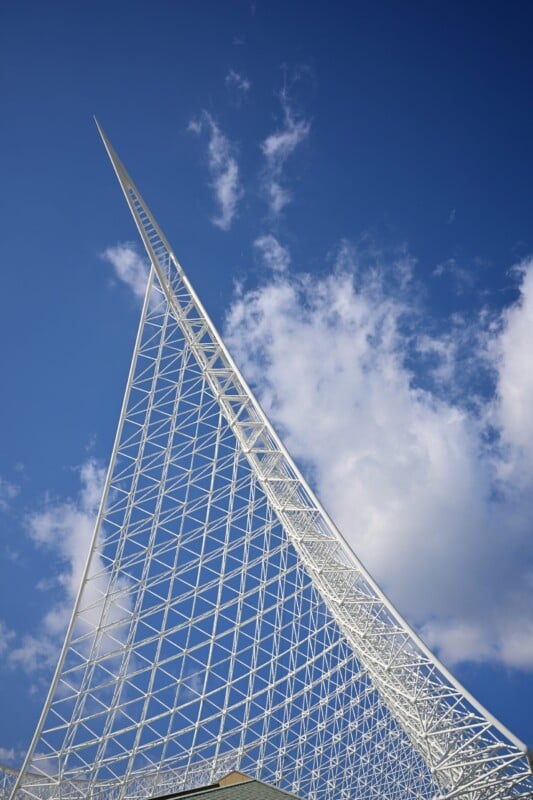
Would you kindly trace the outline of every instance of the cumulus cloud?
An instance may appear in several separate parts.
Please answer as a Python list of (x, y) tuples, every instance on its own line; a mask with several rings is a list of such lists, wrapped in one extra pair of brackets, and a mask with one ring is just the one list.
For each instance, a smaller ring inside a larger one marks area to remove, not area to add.
[[(258, 289), (237, 294), (227, 317), (227, 342), (297, 461), (303, 465), (323, 502), (355, 550), (399, 608), (449, 664), (463, 660), (487, 660), (533, 670), (533, 612), (526, 601), (533, 587), (532, 481), (519, 484), (513, 479), (518, 468), (533, 476), (533, 407), (531, 403), (533, 372), (529, 355), (533, 329), (533, 264), (522, 265), (520, 299), (495, 322), (482, 315), (469, 326), (458, 323), (441, 338), (424, 328), (424, 321), (406, 289), (409, 279), (408, 262), (362, 268), (356, 250), (344, 245), (334, 271), (325, 277), (277, 272)], [(496, 392), (472, 405), (464, 392), (447, 390), (461, 379), (464, 351), (469, 346), (472, 366), (493, 375)], [(427, 353), (434, 359), (433, 374), (428, 380)]]
[(288, 250), (280, 244), (278, 240), (271, 233), (257, 238), (254, 242), (254, 246), (256, 250), (260, 255), (262, 260), (266, 267), (276, 272), (282, 272), (286, 270), (290, 263), (290, 255)]
[(137, 299), (143, 300), (145, 294), (149, 271), (149, 266), (144, 258), (140, 256), (134, 244), (130, 243), (120, 243), (115, 246), (107, 248), (102, 254), (102, 258), (112, 265), (116, 277), (130, 288)]
[(208, 149), (208, 165), (211, 178), (210, 185), (214, 192), (216, 202), (218, 206), (218, 212), (212, 219), (213, 224), (225, 231), (229, 229), (236, 214), (238, 203), (244, 193), (240, 184), (239, 169), (234, 153), (234, 147), (222, 132), (219, 126), (207, 111), (203, 111), (201, 116), (189, 122), (188, 129), (195, 134), (200, 134), (206, 128), (209, 134)]
[(263, 185), (270, 211), (274, 216), (278, 216), (286, 205), (290, 202), (292, 196), (290, 191), (284, 183), (284, 167), (287, 160), (297, 147), (308, 137), (310, 130), (310, 121), (298, 116), (291, 106), (287, 90), (285, 89), (279, 94), (283, 112), (283, 124), (278, 130), (268, 136), (261, 144), (261, 149), (265, 158), (265, 166), (263, 178)]

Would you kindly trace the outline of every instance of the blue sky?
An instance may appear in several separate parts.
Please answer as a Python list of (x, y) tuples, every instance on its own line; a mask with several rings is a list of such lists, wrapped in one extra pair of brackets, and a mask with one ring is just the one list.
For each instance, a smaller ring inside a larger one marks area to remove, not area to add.
[(6, 4), (0, 13), (2, 125), (1, 349), (0, 548), (0, 761), (18, 762), (32, 734), (53, 668), (117, 422), (139, 311), (143, 268), (136, 233), (90, 116), (96, 113), (152, 210), (216, 324), (225, 331), (230, 348), (332, 516), (391, 598), (471, 691), (517, 735), (533, 745), (533, 560), (531, 510), (533, 506), (533, 371), (532, 111), (531, 5), (524, 3), (306, 3), (128, 2)]

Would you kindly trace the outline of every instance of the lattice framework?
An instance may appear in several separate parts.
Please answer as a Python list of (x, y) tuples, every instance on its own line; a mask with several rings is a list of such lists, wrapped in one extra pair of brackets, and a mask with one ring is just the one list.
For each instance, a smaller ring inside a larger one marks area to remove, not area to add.
[(152, 267), (115, 444), (87, 568), (56, 674), (15, 794), (36, 798), (142, 798), (209, 782), (231, 769), (240, 769), (304, 797), (319, 800), (346, 798), (487, 798), (533, 797), (533, 781), (522, 744), (486, 712), (450, 675), (398, 615), (343, 540), (298, 471), (236, 367), (148, 209), (106, 138), (101, 134), (148, 253)]

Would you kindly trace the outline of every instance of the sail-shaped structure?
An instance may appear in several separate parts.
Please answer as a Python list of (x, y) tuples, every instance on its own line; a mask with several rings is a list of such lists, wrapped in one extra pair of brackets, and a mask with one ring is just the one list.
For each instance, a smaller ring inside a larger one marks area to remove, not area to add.
[(149, 210), (101, 129), (102, 137), (152, 265), (109, 470), (85, 572), (53, 683), (13, 797), (73, 800), (79, 798), (152, 798), (207, 784), (234, 769), (310, 800), (504, 799), (533, 797), (533, 782), (525, 747), (462, 688), (401, 618), (345, 542), (300, 473), (240, 373)]

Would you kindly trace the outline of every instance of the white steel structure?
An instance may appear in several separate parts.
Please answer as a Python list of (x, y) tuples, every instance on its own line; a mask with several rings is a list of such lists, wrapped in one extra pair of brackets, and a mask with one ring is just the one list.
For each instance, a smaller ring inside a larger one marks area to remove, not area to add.
[(106, 138), (100, 131), (152, 265), (114, 448), (85, 573), (55, 677), (25, 763), (11, 797), (22, 798), (148, 798), (211, 782), (234, 768), (306, 798), (325, 800), (533, 798), (533, 781), (525, 747), (456, 682), (395, 611), (346, 544), (294, 464), (235, 365), (142, 198)]

